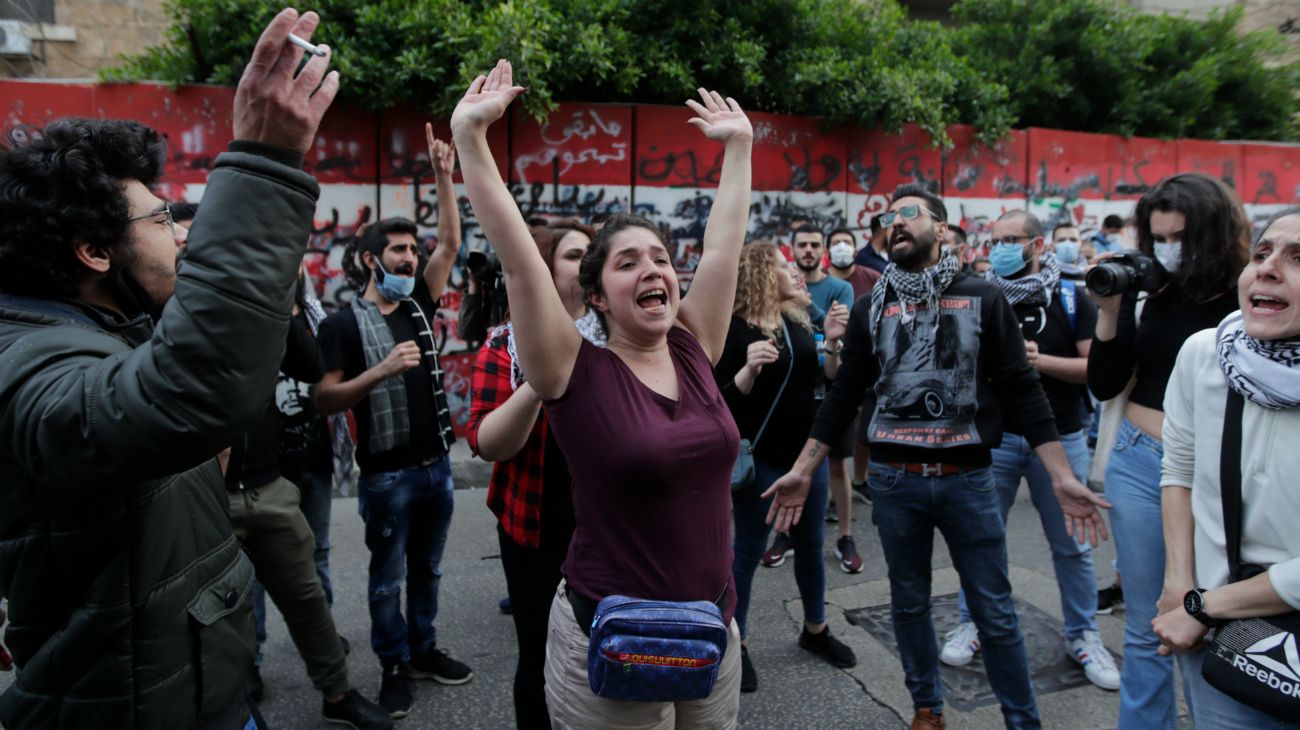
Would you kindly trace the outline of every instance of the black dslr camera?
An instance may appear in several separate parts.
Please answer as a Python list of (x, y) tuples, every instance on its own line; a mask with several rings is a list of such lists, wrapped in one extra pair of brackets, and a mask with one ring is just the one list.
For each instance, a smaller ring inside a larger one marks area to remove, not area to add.
[(485, 324), (490, 327), (501, 323), (508, 308), (508, 301), (503, 273), (499, 259), (494, 253), (482, 251), (472, 251), (468, 254), (466, 267), (469, 272), (478, 282), (482, 303), (482, 310)]
[(1167, 282), (1167, 274), (1154, 258), (1143, 253), (1134, 251), (1117, 254), (1097, 265), (1087, 273), (1085, 281), (1087, 287), (1095, 296), (1104, 297), (1131, 292), (1156, 292)]

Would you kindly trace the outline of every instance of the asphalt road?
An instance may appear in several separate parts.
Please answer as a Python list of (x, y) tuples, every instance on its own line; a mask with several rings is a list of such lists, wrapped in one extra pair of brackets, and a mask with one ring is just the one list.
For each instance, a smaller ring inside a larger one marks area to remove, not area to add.
[[(859, 664), (850, 670), (835, 669), (796, 645), (802, 614), (791, 561), (776, 569), (760, 568), (754, 584), (748, 644), (760, 678), (760, 691), (742, 696), (740, 717), (743, 728), (903, 728), (913, 712), (897, 656), (891, 650), (887, 629), (880, 639), (872, 633), (889, 602), (886, 570), (867, 506), (858, 502), (853, 532), (866, 565), (862, 573), (850, 576), (839, 570), (834, 554), (835, 529), (828, 525), (825, 549), (828, 619), (835, 634), (856, 651)], [(488, 465), (474, 460), (462, 446), (453, 454), (457, 482), (456, 511), (443, 564), (438, 627), (439, 644), (475, 669), (475, 679), (455, 688), (419, 681), (413, 712), (397, 724), (404, 730), (428, 728), (476, 730), (514, 727), (511, 691), (515, 657), (513, 623), (496, 608), (505, 591), (492, 516), (484, 504)], [(1024, 488), (1008, 522), (1012, 582), (1027, 634), (1044, 727), (1076, 729), (1115, 728), (1118, 696), (1086, 684), (1065, 656), (1059, 637), (1061, 616), (1049, 549)], [(368, 644), (369, 620), (365, 599), (367, 553), (354, 497), (335, 499), (331, 529), (336, 625), (351, 640), (350, 673), (354, 685), (373, 699), (379, 687), (379, 665)], [(272, 608), (263, 671), (267, 687), (262, 710), (275, 730), (299, 730), (322, 727), (320, 696), (311, 687), (278, 613)], [(950, 728), (1000, 728), (1001, 716), (979, 671), (944, 670)], [(955, 593), (959, 583), (941, 539), (937, 540), (933, 558), (936, 624), (941, 632), (954, 616), (949, 594)], [(1098, 618), (1105, 643), (1117, 657), (1122, 651), (1123, 613)], [(1113, 545), (1105, 544), (1095, 554), (1099, 582), (1110, 583)], [(0, 691), (12, 680), (12, 674), (0, 674)], [(848, 622), (847, 613), (856, 615), (859, 626)]]

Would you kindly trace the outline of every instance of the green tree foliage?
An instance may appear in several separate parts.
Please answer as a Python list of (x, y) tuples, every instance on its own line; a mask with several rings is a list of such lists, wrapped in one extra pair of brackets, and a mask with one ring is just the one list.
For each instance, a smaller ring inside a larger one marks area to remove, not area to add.
[[(1236, 13), (1205, 23), (1134, 15), (1109, 0), (966, 0), (957, 10), (965, 25), (952, 29), (910, 19), (893, 0), (317, 0), (323, 24), (315, 39), (333, 46), (345, 99), (374, 110), (407, 103), (438, 115), (448, 114), (470, 80), (500, 57), (510, 58), (527, 91), (524, 108), (540, 118), (559, 101), (681, 103), (699, 86), (721, 89), (754, 110), (818, 116), (830, 122), (896, 128), (916, 121), (940, 143), (947, 142), (946, 127), (954, 122), (975, 124), (987, 140), (1018, 124), (1098, 131), (1212, 137), (1280, 137), (1291, 133), (1296, 98), (1285, 92), (1265, 103), (1254, 96), (1293, 83), (1295, 69), (1265, 69), (1260, 38), (1235, 36)], [(280, 6), (261, 0), (170, 0), (166, 7), (173, 21), (162, 44), (133, 55), (103, 74), (105, 80), (158, 80), (174, 83), (236, 83), (260, 30)]]
[(1128, 135), (1168, 137), (1190, 136), (1213, 139), (1297, 139), (1297, 90), (1300, 68), (1278, 63), (1283, 44), (1276, 32), (1239, 33), (1240, 8), (1232, 8), (1202, 21), (1176, 15), (1147, 15), (1114, 0), (966, 0), (954, 8), (953, 44), (959, 53), (1010, 90), (1011, 110), (1017, 125)]

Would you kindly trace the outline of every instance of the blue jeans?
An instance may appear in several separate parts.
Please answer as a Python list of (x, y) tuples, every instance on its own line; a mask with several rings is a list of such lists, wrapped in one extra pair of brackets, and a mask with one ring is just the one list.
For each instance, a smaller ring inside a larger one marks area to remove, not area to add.
[(329, 535), (332, 501), (332, 486), (333, 478), (331, 474), (306, 473), (298, 477), (295, 481), (301, 492), (301, 508), (315, 537), (314, 563), (326, 597), (327, 606), (333, 606), (333, 593), (329, 565), (330, 540)]
[[(1067, 533), (1063, 512), (1054, 493), (1050, 476), (1036, 454), (1022, 436), (1005, 433), (1001, 447), (992, 452), (994, 475), (1004, 521), (1014, 503), (1022, 477), (1027, 480), (1032, 502), (1039, 514), (1042, 527), (1049, 543), (1059, 590), (1066, 637), (1071, 640), (1080, 638), (1085, 630), (1096, 631), (1096, 582), (1089, 543), (1079, 543)], [(1062, 435), (1060, 440), (1075, 476), (1086, 484), (1091, 459), (1086, 442), (1086, 432), (1081, 430), (1075, 433)], [(972, 620), (962, 591), (959, 595), (960, 618), (964, 623)]]
[[(327, 606), (332, 608), (333, 596), (328, 561), (328, 554), (330, 549), (329, 530), (332, 496), (332, 476), (323, 474), (305, 474), (294, 482), (300, 490), (300, 507), (315, 538), (314, 558), (316, 571), (324, 591)], [(260, 665), (263, 655), (262, 648), (267, 639), (265, 590), (260, 581), (255, 580), (253, 588), (253, 603), (257, 649), (256, 663)]]
[(1202, 676), (1201, 668), (1208, 649), (1203, 648), (1195, 652), (1176, 655), (1183, 681), (1184, 693), (1196, 728), (1211, 728), (1215, 730), (1300, 730), (1300, 722), (1286, 722), (1243, 704), (1224, 694), (1209, 684)]
[(1029, 672), (1027, 654), (1012, 600), (1008, 572), (1005, 522), (990, 466), (949, 476), (931, 477), (908, 473), (874, 460), (869, 465), (868, 483), (872, 497), (872, 520), (878, 529), (889, 572), (892, 621), (908, 687), (915, 707), (943, 711), (943, 691), (940, 681), (937, 638), (930, 614), (933, 540), (936, 527), (943, 534), (979, 633), (989, 682), (999, 701), (1007, 728), (1041, 728)]
[(1120, 694), (1118, 730), (1173, 730), (1176, 722), (1175, 695), (1172, 658), (1158, 655), (1159, 641), (1150, 624), (1157, 614), (1156, 604), (1164, 584), (1165, 554), (1161, 524), (1161, 476), (1162, 442), (1142, 432), (1125, 418), (1121, 425), (1106, 469), (1105, 494), (1112, 507), (1110, 517), (1123, 584), (1126, 612), (1125, 634)]
[[(754, 575), (765, 548), (770, 527), (765, 521), (772, 500), (759, 496), (788, 471), (755, 458), (755, 478), (751, 484), (732, 493), (733, 513), (735, 523), (732, 573), (737, 595), (736, 618), (742, 638), (746, 636), (747, 616)], [(791, 528), (790, 537), (794, 551), (794, 570), (807, 624), (819, 624), (825, 621), (825, 578), (823, 558), (823, 529), (828, 490), (828, 467), (824, 461), (813, 474), (811, 486), (800, 521)]]
[[(398, 471), (363, 474), (359, 481), (359, 509), (365, 525), (365, 542), (371, 553), (368, 587), (372, 647), (385, 667), (410, 661), (411, 657), (427, 654), (436, 646), (435, 622), (438, 607), (437, 600), (441, 572), (440, 567), (454, 506), (453, 489), (449, 458), (444, 455), (429, 464), (406, 468)], [(404, 578), (407, 585), (406, 618), (401, 611), (401, 586)]]

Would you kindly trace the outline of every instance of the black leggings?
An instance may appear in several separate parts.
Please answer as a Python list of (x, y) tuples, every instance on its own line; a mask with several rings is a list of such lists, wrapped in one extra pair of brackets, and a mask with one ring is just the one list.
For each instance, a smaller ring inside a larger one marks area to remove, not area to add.
[(567, 539), (561, 547), (530, 548), (517, 545), (498, 524), (498, 533), (502, 562), (516, 630), (519, 654), (514, 681), (514, 701), (517, 726), (520, 730), (549, 729), (550, 725), (544, 690), (544, 670), (550, 606), (561, 577), (561, 567), (567, 551)]

